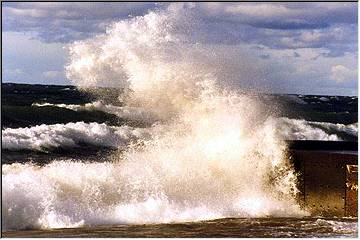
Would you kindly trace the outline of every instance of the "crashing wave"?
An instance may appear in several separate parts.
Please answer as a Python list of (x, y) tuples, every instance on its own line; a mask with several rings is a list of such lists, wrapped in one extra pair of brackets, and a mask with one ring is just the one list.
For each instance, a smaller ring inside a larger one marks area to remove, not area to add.
[(315, 122), (297, 119), (280, 118), (276, 120), (276, 125), (277, 133), (282, 139), (291, 140), (315, 140), (338, 141), (347, 140), (342, 137), (357, 138), (358, 134), (358, 123), (351, 124), (347, 125), (343, 124), (336, 124), (324, 122)]
[(48, 125), (43, 124), (38, 126), (12, 129), (13, 128), (7, 128), (2, 131), (2, 148), (10, 150), (27, 150), (44, 151), (56, 148), (68, 148), (79, 147), (79, 144), (86, 144), (92, 146), (108, 147), (117, 148), (122, 148), (132, 141), (145, 138), (148, 136), (146, 129), (134, 128), (128, 126), (114, 127), (105, 125), (107, 124), (77, 122), (73, 123)]
[(253, 82), (253, 76), (246, 75), (252, 67), (257, 65), (233, 47), (231, 52), (228, 46), (210, 46), (193, 39), (200, 36), (199, 28), (192, 28), (197, 22), (186, 9), (174, 4), (166, 10), (150, 12), (144, 16), (118, 22), (109, 27), (105, 34), (83, 41), (76, 42), (70, 46), (70, 63), (66, 68), (68, 77), (78, 86), (112, 86), (130, 88), (129, 95), (125, 102), (126, 106), (136, 107), (140, 106), (165, 121), (159, 121), (150, 129), (148, 139), (137, 133), (138, 129), (114, 128), (99, 124), (88, 125), (76, 123), (62, 125), (40, 126), (24, 129), (4, 129), (3, 134), (8, 148), (13, 143), (17, 146), (40, 149), (44, 146), (57, 146), (64, 143), (73, 146), (78, 141), (117, 146), (124, 144), (124, 139), (141, 138), (141, 146), (127, 146), (123, 151), (112, 156), (112, 161), (101, 163), (88, 163), (65, 161), (54, 162), (41, 167), (30, 164), (15, 164), (2, 166), (4, 229), (69, 227), (86, 224), (141, 223), (188, 221), (225, 217), (307, 216), (296, 202), (296, 176), (286, 156), (286, 144), (277, 133), (276, 122), (264, 113), (264, 107), (255, 99), (235, 91), (229, 84), (231, 76)]
[[(149, 138), (154, 129), (148, 128), (134, 128), (127, 126), (118, 127), (108, 126), (106, 124), (78, 122), (74, 123), (47, 125), (43, 124), (35, 127), (11, 129), (13, 128), (4, 129), (2, 135), (2, 144), (3, 149), (14, 150), (22, 150), (47, 151), (56, 148), (68, 148), (79, 147), (79, 144), (85, 144), (91, 146), (118, 148), (122, 149), (129, 143), (136, 140)], [(276, 131), (276, 138), (284, 140), (322, 140), (339, 141), (346, 140), (341, 136), (348, 136), (356, 139), (358, 135), (358, 123), (346, 125), (342, 124), (335, 124), (323, 122), (313, 122), (304, 120), (284, 118), (271, 119), (270, 117), (268, 124), (273, 126)]]

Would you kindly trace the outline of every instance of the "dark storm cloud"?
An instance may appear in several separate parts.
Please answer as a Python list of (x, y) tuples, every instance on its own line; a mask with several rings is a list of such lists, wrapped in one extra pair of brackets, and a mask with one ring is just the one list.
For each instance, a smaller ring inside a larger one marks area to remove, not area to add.
[[(187, 8), (186, 12), (189, 16), (194, 17), (194, 31), (188, 31), (195, 35), (186, 37), (190, 41), (218, 45), (234, 45), (250, 50), (249, 55), (257, 56), (259, 60), (270, 66), (267, 78), (268, 83), (283, 87), (284, 92), (327, 93), (328, 87), (342, 89), (335, 93), (347, 94), (356, 92), (357, 80), (354, 76), (357, 71), (357, 33), (358, 29), (357, 18), (357, 3), (320, 3), (306, 2), (294, 3), (266, 2), (248, 3), (244, 2), (232, 3), (227, 2), (193, 3), (157, 3), (141, 2), (137, 3), (115, 2), (47, 2), (12, 2), (2, 4), (3, 38), (9, 47), (3, 51), (5, 76), (13, 78), (17, 77), (30, 82), (35, 80), (48, 81), (63, 77), (61, 72), (66, 60), (66, 52), (63, 48), (68, 43), (77, 40), (89, 38), (104, 32), (106, 28), (111, 22), (127, 19), (132, 16), (141, 16), (152, 10), (171, 8)], [(34, 62), (43, 63), (38, 66), (33, 65), (31, 59), (38, 59)], [(314, 85), (314, 89), (308, 89), (309, 81)], [(23, 49), (19, 53), (17, 45), (21, 45)], [(28, 58), (24, 57), (24, 52), (32, 56)], [(31, 63), (31, 68), (26, 69), (26, 65)], [(54, 54), (50, 49), (58, 49)], [(347, 79), (339, 79), (345, 74)], [(57, 59), (60, 63), (51, 63)], [(35, 45), (38, 50), (34, 51)]]
[(270, 55), (268, 54), (265, 54), (258, 56), (263, 59), (270, 59)]
[(326, 28), (312, 29), (296, 29), (288, 30), (272, 29), (256, 28), (249, 25), (221, 22), (215, 23), (206, 23), (207, 33), (207, 41), (214, 43), (233, 44), (241, 43), (256, 44), (259, 48), (264, 47), (275, 49), (291, 49), (295, 50), (305, 48), (325, 49), (328, 53), (327, 56), (332, 57), (344, 55), (347, 52), (357, 52), (357, 24), (335, 24)]
[[(196, 14), (210, 27), (216, 36), (219, 31), (227, 30), (226, 40), (218, 36), (211, 41), (226, 41), (230, 43), (240, 39), (231, 40), (231, 36), (238, 37), (249, 42), (258, 40), (263, 37), (263, 44), (270, 47), (286, 48), (317, 47), (323, 43), (322, 41), (303, 41), (298, 36), (301, 31), (328, 29), (335, 25), (346, 27), (350, 25), (357, 29), (357, 3), (242, 3), (238, 3), (188, 3)], [(76, 2), (28, 3), (24, 2), (20, 3), (3, 3), (3, 26), (5, 31), (30, 31), (36, 33), (38, 37), (47, 42), (67, 42), (88, 37), (94, 34), (104, 31), (106, 25), (113, 21), (126, 18), (130, 16), (144, 15), (147, 11), (158, 8), (162, 9), (170, 5), (166, 3), (152, 3), (148, 2), (136, 3), (110, 2), (106, 3)], [(292, 35), (293, 40), (280, 39), (274, 41), (280, 34)], [(325, 33), (322, 39), (326, 38)]]
[[(236, 44), (241, 42), (260, 45), (274, 49), (322, 48), (326, 50), (323, 56), (330, 57), (341, 56), (348, 52), (357, 52), (357, 3), (313, 3), (309, 2), (293, 3), (268, 3), (264, 2), (252, 3), (241, 2), (231, 3), (209, 2), (211, 3), (187, 3), (183, 4), (202, 22), (202, 29), (208, 36), (202, 40), (209, 43)], [(143, 15), (150, 10), (167, 8), (171, 3), (153, 3), (149, 2), (136, 3), (114, 2), (101, 3), (87, 2), (53, 2), (49, 3), (37, 2), (12, 2), (3, 4), (3, 31), (24, 32), (30, 32), (44, 42), (57, 42), (66, 43), (76, 40), (88, 38), (105, 31), (106, 26), (115, 21), (133, 16)], [(180, 5), (183, 3), (172, 3)]]
[(248, 24), (254, 27), (276, 29), (307, 29), (324, 28), (334, 24), (341, 23), (352, 24), (357, 23), (357, 3), (309, 3), (304, 2), (300, 3), (240, 3), (198, 3), (198, 8), (207, 16), (211, 18), (224, 19), (235, 22), (244, 24)]
[(78, 2), (74, 3), (59, 2), (45, 3), (40, 2), (34, 3), (28, 3), (24, 2), (20, 3), (13, 2), (11, 3), (4, 3), (2, 7), (3, 13), (3, 31), (26, 32), (32, 32), (43, 41), (48, 42), (68, 42), (89, 37), (105, 30), (106, 25), (113, 21), (126, 18), (130, 16), (144, 15), (150, 9), (155, 8), (157, 4), (153, 3), (93, 3), (89, 2), (83, 3)]
[[(212, 36), (213, 41), (225, 42), (229, 43), (243, 41), (248, 43), (257, 44), (276, 49), (322, 48), (327, 50), (326, 57), (334, 57), (343, 55), (347, 52), (357, 52), (357, 3), (251, 3), (242, 3), (197, 3), (198, 10), (211, 26), (207, 27), (214, 29)], [(222, 31), (222, 33), (216, 33), (216, 31)], [(221, 36), (227, 37), (221, 40)]]

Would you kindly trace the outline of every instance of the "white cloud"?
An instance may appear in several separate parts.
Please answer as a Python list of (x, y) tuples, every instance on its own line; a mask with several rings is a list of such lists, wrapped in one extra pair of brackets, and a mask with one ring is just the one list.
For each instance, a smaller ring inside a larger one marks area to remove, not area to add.
[(235, 21), (239, 23), (244, 23), (260, 27), (277, 29), (300, 28), (306, 29), (311, 28), (322, 28), (326, 27), (330, 24), (337, 23), (357, 23), (357, 3), (329, 3), (325, 4), (321, 3), (266, 3), (248, 3), (240, 2), (238, 3), (197, 3), (197, 7), (203, 11), (203, 14), (218, 18), (218, 19)]
[(330, 74), (331, 79), (336, 81), (337, 83), (341, 83), (356, 80), (357, 78), (357, 69), (350, 69), (340, 64), (338, 65), (332, 66), (331, 71), (331, 76)]
[(64, 73), (61, 71), (47, 71), (43, 72), (43, 77), (47, 79), (52, 80), (57, 78), (61, 78), (64, 77)]

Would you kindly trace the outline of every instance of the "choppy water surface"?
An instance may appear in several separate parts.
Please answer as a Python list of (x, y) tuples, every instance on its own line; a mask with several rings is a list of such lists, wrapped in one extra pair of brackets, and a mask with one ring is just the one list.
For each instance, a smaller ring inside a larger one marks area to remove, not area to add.
[(308, 237), (345, 237), (354, 238), (358, 236), (358, 224), (357, 219), (331, 219), (309, 218), (297, 219), (299, 218), (271, 218), (249, 219), (228, 218), (209, 221), (167, 224), (129, 225), (118, 225), (89, 227), (62, 229), (5, 232), (4, 237), (25, 237), (29, 236), (34, 237)]
[(287, 155), (287, 140), (316, 140), (357, 141), (357, 97), (275, 95), (263, 94), (262, 89), (252, 89), (258, 70), (249, 68), (257, 65), (242, 49), (208, 45), (196, 38), (201, 35), (201, 27), (188, 9), (170, 8), (163, 11), (154, 11), (142, 16), (116, 22), (102, 35), (69, 45), (69, 63), (66, 67), (66, 75), (78, 89), (71, 86), (36, 86), (7, 84), (3, 91), (2, 142), (4, 161), (2, 167), (2, 228), (5, 236), (82, 237), (317, 237), (357, 236), (357, 219), (312, 219), (297, 203), (297, 176)]

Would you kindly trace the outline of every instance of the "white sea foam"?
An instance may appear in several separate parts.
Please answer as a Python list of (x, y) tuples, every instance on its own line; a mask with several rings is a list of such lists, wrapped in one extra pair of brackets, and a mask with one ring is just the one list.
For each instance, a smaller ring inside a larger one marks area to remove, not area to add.
[(37, 126), (25, 128), (19, 128), (15, 129), (7, 128), (2, 131), (2, 145), (3, 149), (18, 150), (35, 150), (42, 151), (60, 147), (63, 148), (67, 148), (78, 147), (79, 142), (89, 145), (118, 148), (122, 148), (132, 140), (143, 139), (149, 136), (146, 129), (134, 128), (128, 126), (116, 127), (107, 126), (106, 124), (77, 122), (77, 123), (46, 125), (45, 124)]
[[(264, 169), (272, 169), (272, 165), (246, 162), (242, 165), (228, 158), (224, 161), (216, 160), (209, 162), (208, 158), (203, 156), (188, 158), (186, 162), (178, 161), (174, 158), (184, 158), (185, 149), (178, 154), (171, 156), (163, 154), (158, 158), (145, 160), (122, 161), (99, 163), (87, 163), (64, 161), (57, 161), (42, 167), (29, 164), (20, 164), (4, 165), (2, 174), (3, 186), (3, 230), (30, 228), (47, 228), (74, 227), (86, 224), (145, 223), (183, 221), (192, 221), (233, 216), (246, 217), (277, 216), (302, 216), (303, 214), (291, 200), (287, 198), (288, 193), (278, 181), (266, 184), (262, 181)], [(284, 191), (281, 195), (273, 188), (278, 188)], [(167, 154), (172, 150), (166, 149)], [(249, 171), (253, 172), (250, 177)]]
[[(343, 124), (336, 124), (324, 122), (315, 122), (298, 119), (282, 118), (273, 119), (276, 123), (277, 134), (280, 139), (287, 140), (330, 140), (339, 141), (343, 140), (340, 135), (344, 134), (349, 136), (358, 137), (358, 123), (351, 124), (347, 125)], [(32, 104), (35, 106), (52, 106), (61, 107), (77, 111), (88, 110), (95, 110), (102, 111), (113, 114), (125, 119), (136, 120), (150, 123), (156, 121), (156, 117), (144, 109), (133, 107), (121, 107), (108, 104), (103, 104), (100, 100), (92, 103), (88, 103), (83, 105), (63, 104), (55, 104), (45, 103), (41, 104), (37, 103)], [(302, 100), (296, 97), (294, 98), (290, 97), (295, 101)], [(297, 102), (301, 104), (308, 104), (305, 102)]]
[(315, 122), (297, 119), (281, 118), (272, 120), (276, 122), (277, 135), (283, 139), (290, 140), (323, 140), (338, 141), (345, 140), (340, 136), (344, 134), (353, 137), (358, 137), (358, 123), (351, 124), (347, 125), (343, 124), (336, 124), (324, 122)]
[[(56, 148), (68, 148), (79, 147), (78, 143), (102, 147), (123, 148), (132, 141), (147, 139), (158, 130), (159, 133), (159, 127), (149, 128), (134, 128), (127, 126), (116, 127), (114, 126), (107, 126), (106, 124), (77, 122), (64, 124), (42, 125), (26, 128), (15, 128), (17, 129), (7, 128), (2, 131), (2, 144), (3, 149), (16, 150), (28, 150), (47, 151)], [(354, 137), (358, 137), (358, 123), (346, 125), (342, 124), (335, 124), (323, 122), (313, 122), (304, 120), (284, 118), (270, 118), (264, 123), (275, 129), (275, 135), (278, 140), (324, 140), (343, 141), (341, 135), (346, 135)]]
[[(233, 58), (232, 52), (219, 48), (210, 48), (198, 42), (190, 41), (198, 31), (192, 31), (191, 26), (195, 22), (180, 5), (176, 4), (164, 11), (152, 12), (144, 16), (118, 22), (109, 28), (106, 34), (84, 41), (74, 43), (70, 48), (71, 61), (67, 68), (67, 76), (78, 86), (113, 85), (130, 89), (126, 104), (133, 107), (141, 106), (165, 121), (160, 121), (149, 130), (150, 137), (143, 139), (142, 146), (128, 147), (121, 153), (112, 156), (112, 161), (101, 163), (87, 163), (59, 161), (40, 167), (29, 164), (3, 165), (3, 225), (4, 229), (69, 227), (85, 224), (132, 223), (147, 223), (197, 220), (224, 217), (306, 216), (295, 201), (296, 189), (296, 178), (287, 158), (285, 142), (278, 134), (276, 121), (265, 115), (262, 105), (254, 98), (240, 94), (225, 87), (227, 75), (225, 70), (238, 69), (237, 76), (245, 77), (244, 67), (234, 67), (229, 60), (229, 55), (233, 63), (247, 63), (248, 59), (240, 56)], [(70, 136), (85, 138), (98, 143), (105, 142), (113, 146), (122, 143), (122, 139), (111, 141), (114, 129), (110, 130), (103, 124), (98, 131), (92, 132), (90, 127), (79, 131), (74, 126), (70, 132), (76, 132)], [(32, 131), (30, 136), (47, 140), (49, 134), (41, 135), (41, 130)], [(249, 68), (257, 64), (248, 63)], [(60, 132), (49, 130), (51, 134)], [(82, 136), (88, 130), (89, 135)], [(53, 140), (58, 141), (57, 135)]]

